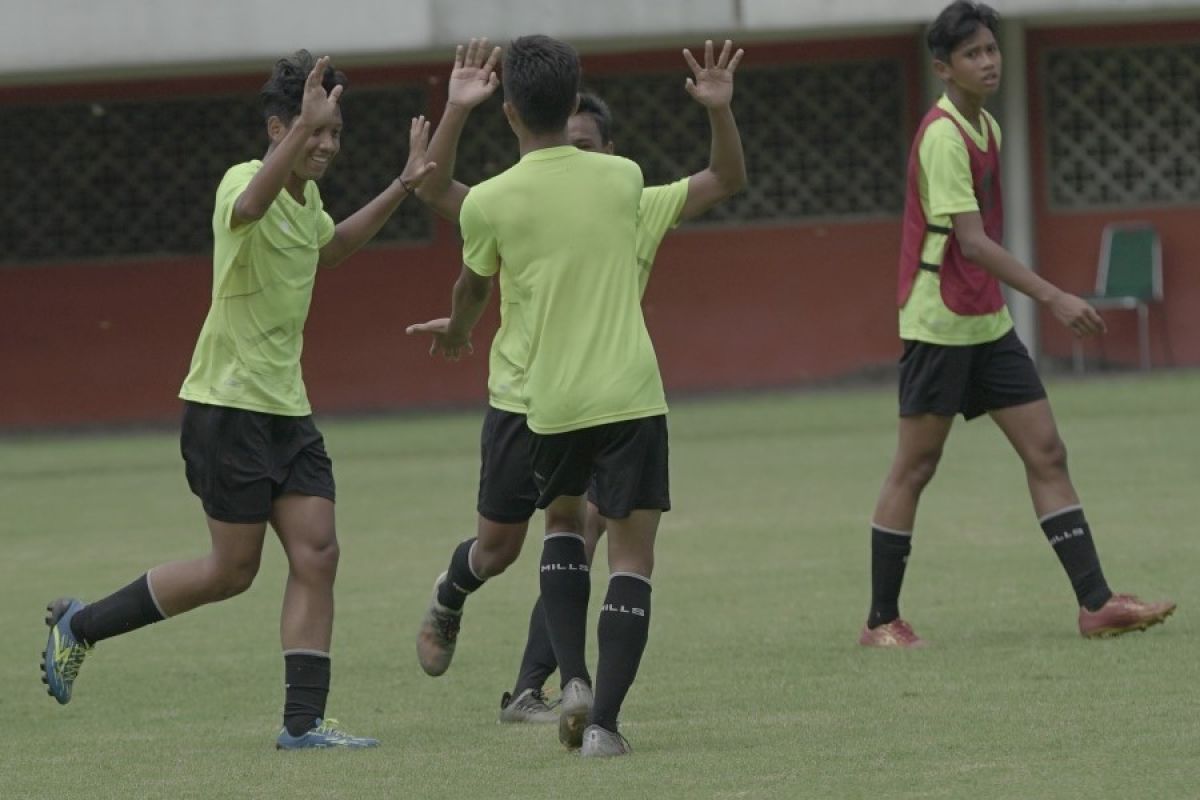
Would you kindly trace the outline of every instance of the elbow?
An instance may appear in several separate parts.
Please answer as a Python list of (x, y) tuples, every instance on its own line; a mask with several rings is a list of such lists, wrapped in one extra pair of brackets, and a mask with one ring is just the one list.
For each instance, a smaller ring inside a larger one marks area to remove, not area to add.
[(748, 185), (748, 177), (744, 167), (738, 171), (726, 181), (725, 187), (728, 197), (737, 194), (746, 189)]
[(977, 237), (966, 237), (959, 239), (959, 247), (964, 258), (973, 263), (977, 263), (982, 256), (984, 249), (981, 243)]

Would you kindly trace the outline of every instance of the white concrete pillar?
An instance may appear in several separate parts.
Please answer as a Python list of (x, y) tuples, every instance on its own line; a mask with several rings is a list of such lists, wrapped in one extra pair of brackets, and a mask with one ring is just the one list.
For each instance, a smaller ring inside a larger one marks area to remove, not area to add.
[[(1026, 33), (1024, 23), (1020, 19), (1002, 18), (1000, 41), (1003, 57), (1003, 72), (999, 120), (1002, 128), (1002, 181), (1004, 194), (1005, 246), (1018, 259), (1032, 269), (1036, 269), (1033, 200), (1033, 176), (1031, 159), (1029, 125), (1029, 97), (1027, 79)], [(1024, 295), (1006, 288), (1006, 294), (1016, 331), (1036, 362), (1040, 357), (1041, 349), (1038, 332), (1036, 302)]]

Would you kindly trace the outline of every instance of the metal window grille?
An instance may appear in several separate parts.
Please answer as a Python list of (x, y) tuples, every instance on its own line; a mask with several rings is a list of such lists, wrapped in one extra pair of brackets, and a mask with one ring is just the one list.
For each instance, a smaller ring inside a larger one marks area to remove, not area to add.
[[(211, 251), (211, 220), (215, 191), (224, 171), (235, 163), (262, 157), (266, 149), (264, 126), (255, 97), (190, 97), (183, 99), (78, 103), (4, 108), (6, 144), (0, 151), (0, 171), (4, 174), (10, 206), (0, 230), (0, 263), (24, 263), (52, 260), (84, 260), (132, 256), (202, 254)], [(353, 89), (343, 98), (344, 147), (321, 187), (326, 208), (337, 221), (360, 207), (398, 175), (406, 157), (410, 116), (425, 110), (425, 92), (417, 86), (386, 89)], [(397, 241), (428, 239), (431, 234), (431, 216), (418, 202), (406, 202), (379, 234), (379, 239)]]
[(1082, 209), (1117, 206), (1194, 204), (1200, 201), (1200, 44), (1186, 45), (1050, 49), (1045, 54), (1043, 79), (1047, 113), (1048, 186), (1051, 206), (1061, 209)]
[[(709, 212), (697, 224), (897, 215), (903, 208), (905, 160), (908, 146), (905, 110), (906, 78), (901, 62), (891, 60), (740, 69), (733, 103), (748, 164), (749, 185), (746, 191)], [(613, 137), (618, 152), (641, 165), (647, 185), (665, 184), (701, 170), (709, 161), (709, 130), (705, 112), (683, 89), (685, 72), (585, 77), (585, 88), (598, 94), (609, 104), (614, 116)], [(517, 147), (496, 98), (476, 110), (463, 136), (457, 161), (457, 177), (470, 185), (501, 171), (516, 161)]]

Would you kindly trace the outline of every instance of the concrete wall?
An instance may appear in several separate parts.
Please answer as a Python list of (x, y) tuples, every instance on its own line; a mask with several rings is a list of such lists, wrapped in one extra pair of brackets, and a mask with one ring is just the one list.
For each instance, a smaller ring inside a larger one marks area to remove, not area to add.
[[(0, 83), (138, 73), (249, 65), (302, 46), (336, 55), (343, 64), (358, 61), (439, 58), (456, 43), (481, 34), (499, 40), (538, 31), (566, 38), (589, 50), (642, 47), (649, 43), (677, 43), (708, 36), (769, 38), (895, 30), (929, 21), (945, 4), (944, 0), (602, 0), (354, 0), (203, 0), (0, 0)], [(993, 0), (1005, 16), (1075, 23), (1094, 20), (1200, 15), (1196, 0)]]

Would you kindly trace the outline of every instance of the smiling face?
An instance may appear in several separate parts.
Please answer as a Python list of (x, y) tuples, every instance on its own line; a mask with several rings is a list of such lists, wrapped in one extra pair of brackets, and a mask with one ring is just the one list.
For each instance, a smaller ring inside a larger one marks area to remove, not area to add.
[(967, 94), (983, 97), (993, 95), (999, 88), (1002, 71), (1002, 57), (994, 34), (987, 26), (980, 24), (972, 35), (962, 41), (951, 51), (948, 62), (934, 60), (935, 72), (944, 82), (954, 85)]
[[(341, 136), (343, 123), (340, 107), (334, 106), (318, 123), (306, 141), (302, 150), (292, 167), (293, 176), (301, 180), (318, 180), (323, 177), (340, 149)], [(268, 123), (269, 133), (273, 146), (280, 142), (299, 118), (298, 116), (286, 125), (277, 117), (272, 117)]]

